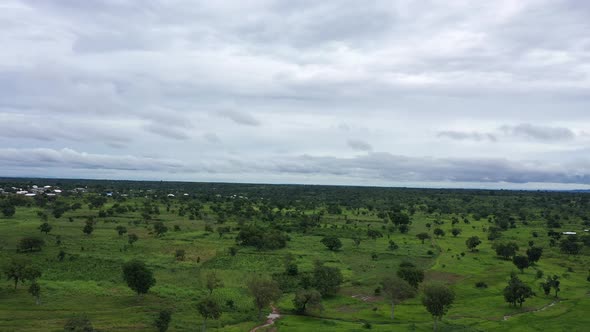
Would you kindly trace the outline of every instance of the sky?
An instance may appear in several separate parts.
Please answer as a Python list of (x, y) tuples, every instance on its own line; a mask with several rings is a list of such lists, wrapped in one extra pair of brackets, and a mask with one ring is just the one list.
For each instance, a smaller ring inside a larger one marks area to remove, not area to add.
[(0, 9), (0, 176), (323, 184), (384, 186), (549, 189), (590, 189), (590, 2), (574, 0), (409, 1), (296, 1), (72, 0), (1, 0)]

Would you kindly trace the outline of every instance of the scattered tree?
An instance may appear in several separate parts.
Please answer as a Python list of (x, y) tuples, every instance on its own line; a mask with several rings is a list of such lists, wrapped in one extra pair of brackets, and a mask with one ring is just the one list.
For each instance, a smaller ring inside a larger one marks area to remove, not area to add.
[(49, 223), (45, 222), (38, 227), (38, 228), (41, 232), (46, 234), (46, 235), (52, 230), (52, 226)]
[(404, 280), (417, 290), (419, 284), (424, 280), (424, 272), (423, 270), (413, 266), (401, 266), (400, 264), (400, 268), (397, 272), (398, 277)]
[(139, 238), (138, 237), (136, 234), (132, 233), (130, 234), (128, 234), (128, 242), (130, 246), (131, 244), (131, 246), (136, 242), (137, 242)]
[(42, 247), (45, 243), (41, 238), (37, 237), (25, 237), (20, 239), (17, 245), (17, 252), (25, 252), (40, 251)]
[(527, 298), (534, 296), (533, 290), (529, 286), (525, 284), (513, 273), (508, 283), (503, 292), (506, 302), (513, 304), (516, 307), (517, 302), (521, 308), (523, 304)]
[(522, 272), (520, 273), (524, 273), (524, 269), (529, 267), (531, 265), (527, 256), (526, 256), (517, 255), (513, 257), (513, 264)]
[(422, 299), (422, 303), (426, 308), (428, 312), (432, 315), (434, 322), (434, 331), (438, 330), (437, 329), (437, 322), (441, 320), (451, 307), (455, 299), (455, 295), (453, 291), (445, 285), (439, 284), (428, 284), (424, 289), (424, 294)]
[(30, 294), (34, 297), (37, 305), (41, 304), (40, 303), (40, 299), (41, 289), (38, 283), (36, 282), (32, 282), (28, 290)]
[(493, 248), (496, 252), (497, 255), (502, 257), (506, 260), (507, 260), (515, 255), (519, 248), (517, 244), (514, 242), (509, 242), (507, 243), (500, 243), (494, 244)]
[(117, 232), (119, 236), (121, 236), (127, 233), (127, 228), (124, 226), (118, 225), (115, 229)]
[(420, 241), (421, 239), (421, 243), (424, 244), (424, 241), (431, 238), (429, 234), (425, 232), (423, 232), (416, 235), (416, 236)]
[(303, 315), (306, 314), (307, 310), (311, 308), (318, 309), (322, 309), (321, 302), (322, 296), (317, 290), (313, 289), (299, 289), (296, 293), (293, 302), (296, 312)]
[(16, 290), (19, 280), (22, 284), (26, 281), (33, 281), (41, 276), (41, 271), (37, 267), (33, 266), (31, 261), (29, 259), (18, 257), (13, 257), (7, 265), (3, 267), (3, 271), (8, 280), (14, 280), (14, 287)]
[(474, 251), (476, 250), (477, 246), (479, 246), (481, 244), (481, 240), (476, 236), (472, 236), (466, 240), (466, 245), (469, 250), (473, 252)]
[(416, 289), (404, 280), (398, 277), (387, 277), (381, 283), (383, 292), (391, 304), (391, 319), (394, 320), (394, 311), (395, 305), (408, 299), (413, 298), (416, 294)]
[(161, 310), (158, 315), (155, 319), (154, 321), (154, 325), (159, 332), (166, 332), (168, 329), (169, 325), (171, 321), (172, 312), (169, 310), (164, 309), (166, 310)]
[(326, 266), (319, 262), (316, 262), (314, 267), (312, 283), (314, 288), (320, 292), (324, 296), (330, 296), (335, 295), (338, 291), (340, 286), (343, 281), (343, 277), (341, 272), (338, 268)]
[(211, 295), (213, 291), (217, 288), (223, 287), (223, 283), (221, 279), (217, 277), (216, 273), (215, 272), (211, 272), (207, 274), (206, 279), (206, 287), (209, 291), (209, 295)]
[(462, 230), (461, 232), (461, 229), (457, 228), (452, 228), (451, 232), (454, 238), (455, 237), (456, 237), (461, 234)]
[(84, 314), (82, 315), (74, 316), (67, 321), (64, 327), (64, 331), (69, 332), (93, 332), (95, 331), (91, 322), (89, 318)]
[(206, 332), (206, 324), (208, 319), (219, 319), (222, 313), (222, 309), (212, 298), (207, 297), (199, 301), (197, 305), (197, 309), (200, 315), (203, 317), (202, 332)]
[(543, 249), (539, 247), (531, 246), (532, 247), (528, 248), (526, 252), (529, 262), (533, 265), (537, 262), (538, 262), (542, 255), (543, 251)]
[(325, 245), (328, 249), (332, 251), (336, 251), (340, 249), (342, 246), (341, 240), (338, 238), (334, 236), (325, 236), (321, 241), (321, 243)]
[(247, 283), (247, 286), (251, 295), (252, 295), (254, 299), (254, 303), (258, 311), (258, 317), (261, 318), (262, 313), (262, 309), (266, 307), (279, 298), (281, 294), (279, 287), (277, 282), (273, 280), (263, 279), (258, 277), (251, 280)]
[(156, 281), (151, 270), (148, 269), (146, 265), (142, 261), (136, 260), (131, 260), (123, 265), (123, 278), (131, 289), (135, 291), (138, 295), (147, 293), (152, 286), (156, 283)]
[(445, 235), (444, 229), (443, 231), (441, 228), (435, 228), (433, 232), (436, 237), (439, 238)]
[(168, 229), (164, 224), (164, 223), (160, 221), (153, 223), (153, 229), (156, 234), (157, 237), (161, 236), (168, 231)]

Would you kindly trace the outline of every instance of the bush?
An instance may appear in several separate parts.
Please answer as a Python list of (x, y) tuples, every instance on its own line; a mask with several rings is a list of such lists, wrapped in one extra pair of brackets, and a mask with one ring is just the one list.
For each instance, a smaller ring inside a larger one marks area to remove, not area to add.
[(95, 331), (89, 319), (86, 315), (79, 315), (81, 316), (76, 316), (69, 319), (66, 323), (64, 327), (64, 331), (79, 332), (91, 332)]
[(484, 282), (480, 281), (475, 284), (476, 289), (477, 288), (482, 289), (488, 288), (488, 285)]

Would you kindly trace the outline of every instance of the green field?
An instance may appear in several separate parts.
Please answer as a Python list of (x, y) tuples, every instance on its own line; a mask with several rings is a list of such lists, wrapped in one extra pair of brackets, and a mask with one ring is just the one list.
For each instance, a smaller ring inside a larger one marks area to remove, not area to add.
[[(339, 268), (345, 278), (338, 294), (322, 300), (323, 309), (297, 316), (293, 309), (293, 291), (285, 291), (275, 305), (283, 315), (271, 329), (282, 331), (368, 331), (397, 331), (432, 331), (433, 319), (421, 303), (420, 295), (396, 306), (396, 319), (391, 321), (389, 303), (374, 291), (384, 276), (395, 275), (401, 261), (410, 261), (425, 270), (425, 283), (440, 282), (450, 285), (457, 298), (441, 324), (441, 331), (589, 331), (590, 324), (590, 284), (587, 280), (590, 266), (590, 249), (585, 246), (577, 256), (561, 253), (558, 245), (551, 247), (546, 218), (542, 214), (544, 203), (552, 211), (568, 204), (562, 201), (564, 196), (574, 201), (587, 194), (554, 194), (521, 193), (517, 195), (488, 196), (475, 192), (438, 191), (434, 193), (424, 190), (424, 199), (420, 201), (420, 192), (399, 190), (395, 194), (404, 212), (413, 203), (409, 233), (383, 231), (384, 221), (378, 214), (380, 201), (370, 189), (359, 189), (356, 206), (348, 206), (340, 200), (341, 212), (328, 213), (326, 207), (330, 202), (330, 187), (320, 195), (314, 194), (311, 206), (303, 207), (296, 197), (279, 207), (261, 203), (255, 197), (273, 197), (262, 189), (248, 191), (237, 186), (236, 193), (246, 192), (251, 198), (228, 197), (223, 193), (206, 198), (154, 198), (153, 193), (108, 199), (104, 207), (89, 209), (86, 195), (65, 195), (56, 200), (69, 204), (83, 202), (81, 209), (67, 210), (59, 219), (51, 215), (54, 197), (41, 207), (32, 198), (17, 206), (15, 216), (0, 217), (0, 266), (15, 256), (30, 258), (43, 272), (38, 282), (41, 287), (41, 305), (27, 291), (29, 283), (21, 284), (15, 291), (13, 282), (5, 279), (0, 283), (0, 331), (62, 331), (66, 321), (75, 314), (86, 313), (96, 329), (103, 331), (153, 331), (152, 321), (161, 309), (171, 309), (173, 313), (169, 331), (198, 331), (202, 321), (195, 304), (209, 293), (204, 284), (206, 274), (214, 270), (223, 282), (223, 287), (214, 290), (212, 296), (223, 308), (221, 319), (208, 321), (208, 331), (247, 331), (261, 323), (245, 283), (257, 275), (269, 276), (282, 273), (286, 254), (292, 254), (300, 272), (312, 271), (315, 260)], [(518, 220), (515, 227), (503, 231), (499, 241), (516, 241), (524, 254), (530, 240), (544, 249), (540, 262), (517, 274), (537, 294), (515, 309), (504, 301), (502, 293), (511, 272), (518, 271), (511, 261), (498, 258), (486, 231), (492, 224), (487, 218), (477, 218), (457, 201), (457, 195), (474, 197), (483, 204), (496, 202), (506, 209), (516, 200), (528, 201), (531, 205), (508, 213), (526, 212), (526, 224)], [(241, 245), (234, 257), (228, 249), (235, 246), (239, 229), (250, 223), (291, 225), (294, 220), (286, 217), (266, 222), (261, 214), (263, 204), (271, 207), (271, 211), (301, 211), (308, 215), (324, 212), (318, 225), (302, 231), (283, 227), (290, 239), (284, 249), (260, 250)], [(147, 294), (138, 296), (123, 281), (121, 265), (134, 258), (142, 260), (153, 270), (157, 281)], [(537, 269), (546, 275), (558, 275), (561, 282), (559, 297), (545, 296), (536, 277)], [(561, 230), (573, 230), (583, 233), (583, 217), (575, 214), (577, 206), (562, 209)], [(16, 253), (17, 241), (24, 236), (39, 236), (46, 242), (40, 252)], [(235, 200), (242, 200), (238, 207), (248, 206), (251, 215), (224, 213), (222, 218), (213, 206), (236, 207)], [(337, 235), (344, 245), (339, 251), (330, 251), (319, 241), (326, 235)], [(428, 240), (423, 244), (415, 236), (419, 233), (432, 231), (436, 226), (445, 230), (445, 236)], [(140, 238), (133, 246), (127, 246), (127, 235), (119, 236), (114, 228), (121, 224)], [(46, 212), (53, 227), (49, 234), (40, 233), (38, 212)], [(133, 206), (135, 210), (99, 217), (99, 210), (106, 211), (115, 205)], [(195, 218), (179, 214), (179, 210), (198, 200), (201, 205)], [(476, 252), (469, 252), (464, 242), (471, 236), (478, 236), (483, 242)], [(168, 226), (168, 231), (160, 237), (153, 234), (152, 226), (158, 220)], [(81, 232), (85, 222), (91, 216), (97, 221), (91, 236)], [(427, 202), (449, 202), (450, 209), (429, 211)], [(146, 219), (142, 211), (146, 201), (160, 210)], [(368, 228), (381, 230), (385, 236), (373, 240), (365, 236)], [(232, 230), (221, 237), (215, 230), (221, 221)], [(175, 260), (175, 251), (185, 249), (185, 260)], [(351, 238), (358, 234), (363, 239), (357, 249)], [(460, 228), (462, 233), (455, 237), (449, 233), (452, 227)], [(484, 289), (476, 288), (474, 283), (482, 281), (489, 286)], [(400, 247), (394, 250), (388, 248), (391, 239)], [(61, 249), (67, 256), (60, 262), (57, 257)], [(585, 212), (587, 203), (583, 197), (580, 210)], [(429, 229), (426, 225), (435, 221), (442, 223)], [(452, 217), (457, 217), (461, 222), (452, 226)]]

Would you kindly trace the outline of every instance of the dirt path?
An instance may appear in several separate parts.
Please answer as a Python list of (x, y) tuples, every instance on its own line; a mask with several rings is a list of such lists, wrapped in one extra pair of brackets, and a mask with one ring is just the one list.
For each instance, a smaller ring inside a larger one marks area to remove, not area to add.
[(273, 325), (275, 321), (281, 317), (280, 313), (276, 307), (272, 306), (272, 311), (267, 317), (266, 323), (262, 325), (257, 326), (250, 330), (250, 332), (254, 332), (260, 329)]
[(505, 321), (515, 316), (523, 314), (530, 313), (539, 312), (551, 307), (559, 303), (559, 299), (556, 299), (550, 303), (540, 308), (535, 310), (527, 311), (516, 313), (512, 315), (507, 315), (503, 317), (504, 322)]

